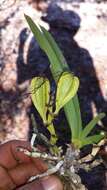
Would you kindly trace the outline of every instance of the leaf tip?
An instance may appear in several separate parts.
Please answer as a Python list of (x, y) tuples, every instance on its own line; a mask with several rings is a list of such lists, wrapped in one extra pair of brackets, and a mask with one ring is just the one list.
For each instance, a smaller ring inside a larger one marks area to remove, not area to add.
[(24, 16), (27, 21), (27, 17), (28, 18), (30, 17), (28, 15), (24, 13)]

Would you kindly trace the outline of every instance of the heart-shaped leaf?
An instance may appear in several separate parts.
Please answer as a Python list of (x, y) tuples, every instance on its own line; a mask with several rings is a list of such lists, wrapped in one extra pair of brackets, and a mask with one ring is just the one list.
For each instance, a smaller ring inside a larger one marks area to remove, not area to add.
[(74, 97), (78, 89), (79, 85), (79, 81), (77, 77), (75, 77), (72, 73), (65, 71), (67, 72), (63, 72), (60, 77), (57, 84), (56, 100), (56, 107), (55, 114), (58, 114), (59, 110), (72, 98)]
[(33, 103), (34, 104), (36, 108), (43, 120), (44, 124), (47, 124), (47, 119), (46, 115), (47, 113), (49, 100), (50, 88), (50, 84), (48, 79), (44, 79), (43, 77), (36, 77), (32, 79), (31, 84), (31, 96)]

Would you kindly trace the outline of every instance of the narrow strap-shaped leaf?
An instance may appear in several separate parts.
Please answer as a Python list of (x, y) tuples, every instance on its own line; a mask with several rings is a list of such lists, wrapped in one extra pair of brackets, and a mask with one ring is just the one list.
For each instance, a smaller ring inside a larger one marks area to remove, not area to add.
[(64, 107), (66, 117), (72, 133), (72, 141), (74, 139), (78, 139), (79, 137), (79, 131), (78, 124), (78, 120), (76, 112), (76, 108), (74, 102), (75, 97), (74, 96), (73, 101), (70, 100)]
[(88, 123), (88, 126), (87, 124), (82, 132), (81, 130), (81, 134), (80, 138), (82, 139), (86, 137), (88, 134), (89, 136), (89, 134), (94, 127), (98, 122), (100, 120), (105, 117), (105, 113), (101, 113), (98, 115)]
[[(54, 73), (55, 73), (56, 69), (59, 74), (62, 72), (62, 67), (59, 62), (60, 62), (59, 56), (57, 56), (57, 55), (49, 41), (46, 37), (43, 31), (42, 32), (43, 26), (41, 30), (41, 26), (37, 24), (35, 24), (31, 18), (29, 16), (25, 15), (25, 17), (35, 37), (41, 48), (47, 55), (51, 63), (52, 68), (53, 72)], [(54, 67), (53, 65), (54, 63)], [(54, 69), (55, 67), (55, 71)], [(44, 30), (45, 32), (45, 29)]]
[[(72, 98), (64, 107), (65, 114), (67, 119), (72, 132), (72, 137), (79, 138), (80, 133), (82, 129), (82, 123), (80, 109), (78, 97), (76, 94), (75, 97)], [(58, 70), (57, 71), (57, 66), (55, 65), (60, 64), (62, 71), (63, 73), (65, 70), (69, 70), (70, 71), (69, 67), (62, 53), (57, 44), (49, 32), (47, 31), (42, 27), (41, 27), (44, 32), (44, 34), (48, 41), (51, 45), (52, 49), (53, 47), (55, 52), (56, 52), (58, 58), (59, 56), (60, 60), (58, 63), (55, 63), (51, 61), (51, 71), (55, 80), (56, 80), (55, 72), (56, 74)]]
[[(78, 97), (76, 94), (75, 97), (72, 98), (64, 107), (65, 114), (67, 119), (72, 132), (72, 139), (73, 137), (75, 138), (79, 138), (80, 133), (82, 129), (82, 123), (80, 109)], [(69, 67), (61, 51), (57, 45), (55, 41), (49, 32), (47, 31), (42, 27), (42, 29), (44, 32), (45, 36), (48, 40), (48, 41), (51, 45), (52, 49), (53, 47), (55, 52), (56, 50), (57, 57), (59, 57), (61, 61), (57, 64), (60, 64), (62, 69), (62, 72), (66, 71), (64, 70), (68, 70), (70, 71)], [(56, 63), (53, 63), (51, 60), (51, 71), (55, 80), (56, 80), (55, 73), (57, 73), (57, 67), (55, 67), (56, 65)]]
[[(38, 42), (42, 50), (43, 49), (44, 51), (45, 45), (45, 39), (42, 31), (40, 27), (37, 23), (35, 24), (31, 18), (27, 15), (26, 14), (24, 15), (29, 25), (32, 32), (36, 38), (37, 42)], [(48, 47), (49, 49), (49, 44), (47, 44), (46, 49)]]
[(76, 113), (78, 124), (78, 138), (80, 136), (82, 129), (82, 122), (81, 115), (79, 102), (77, 94), (74, 99), (73, 97), (73, 101), (75, 106)]
[(69, 101), (64, 107), (66, 117), (72, 132), (72, 141), (75, 141), (76, 139), (80, 140), (79, 139), (82, 129), (82, 123), (80, 109), (78, 98), (77, 94), (72, 98), (73, 99)]
[(81, 147), (80, 148), (84, 147), (83, 146), (95, 143), (98, 143), (100, 140), (104, 138), (104, 134), (98, 134), (100, 135), (95, 135), (87, 137), (83, 139), (82, 139), (81, 143)]
[[(41, 25), (41, 28), (43, 32), (44, 35), (48, 41), (56, 55), (56, 56), (59, 61), (58, 65), (59, 63), (62, 69), (62, 71), (69, 70), (69, 68), (67, 64), (66, 60), (61, 51), (57, 44), (50, 33), (43, 27)], [(54, 69), (54, 67), (57, 67), (57, 63), (55, 62), (53, 63), (52, 61), (51, 67), (50, 65), (52, 72)]]

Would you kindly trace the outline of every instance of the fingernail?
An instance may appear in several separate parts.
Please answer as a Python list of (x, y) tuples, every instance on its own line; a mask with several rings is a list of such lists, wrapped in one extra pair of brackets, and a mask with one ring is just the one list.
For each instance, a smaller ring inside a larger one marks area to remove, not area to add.
[(50, 177), (45, 177), (45, 178), (41, 180), (41, 185), (42, 185), (44, 190), (63, 190), (63, 187), (61, 181), (55, 176), (48, 176)]

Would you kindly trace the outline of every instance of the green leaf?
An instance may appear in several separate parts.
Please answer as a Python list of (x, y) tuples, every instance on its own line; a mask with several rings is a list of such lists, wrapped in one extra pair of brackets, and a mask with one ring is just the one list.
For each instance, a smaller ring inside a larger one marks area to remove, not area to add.
[(81, 115), (79, 102), (77, 94), (73, 99), (73, 101), (76, 113), (77, 124), (78, 128), (78, 133), (77, 137), (79, 138), (80, 135), (82, 130), (82, 122)]
[[(82, 125), (80, 109), (78, 97), (76, 94), (64, 107), (65, 114), (69, 125), (71, 129), (72, 134), (72, 138), (79, 138), (80, 133), (82, 129)], [(42, 27), (41, 27), (44, 32), (44, 34), (46, 38), (55, 52), (55, 53), (57, 56), (57, 58), (61, 61), (57, 62), (53, 62), (50, 57), (51, 66), (50, 68), (53, 75), (54, 80), (57, 81), (57, 79), (55, 75), (55, 73), (56, 73), (60, 70), (61, 70), (61, 73), (58, 74), (60, 74), (65, 71), (70, 71), (70, 69), (61, 51), (53, 38), (49, 32), (47, 31)], [(60, 65), (60, 69), (58, 70), (58, 65)]]
[(100, 135), (95, 135), (87, 137), (83, 139), (82, 139), (81, 143), (81, 147), (79, 148), (81, 148), (86, 145), (97, 143), (102, 139), (104, 138), (104, 134), (98, 134)]
[[(53, 62), (51, 55), (49, 59), (51, 63), (50, 68), (53, 74), (53, 75), (57, 72), (55, 71), (59, 72), (60, 75), (62, 72), (63, 71), (69, 70), (69, 68), (67, 64), (66, 60), (57, 44), (52, 36), (45, 28), (41, 26), (41, 28), (45, 37), (50, 45), (52, 49), (54, 52), (54, 56), (56, 56), (57, 60), (56, 62)], [(60, 64), (60, 68), (59, 70), (57, 69), (59, 66)]]
[(79, 81), (77, 77), (73, 76), (73, 74), (69, 72), (63, 72), (60, 77), (57, 84), (56, 100), (56, 107), (55, 114), (58, 114), (59, 110), (72, 98), (73, 98), (77, 91), (79, 86)]
[[(65, 114), (68, 121), (68, 123), (71, 129), (72, 134), (72, 138), (79, 138), (80, 133), (82, 129), (82, 125), (80, 109), (78, 97), (76, 94), (75, 97), (72, 98), (64, 107)], [(66, 70), (70, 71), (70, 69), (61, 51), (53, 38), (51, 34), (42, 27), (41, 28), (45, 37), (50, 44), (51, 47), (54, 51), (57, 56), (57, 57), (59, 61), (55, 62), (53, 62), (52, 58), (51, 60), (51, 55), (50, 57), (51, 67), (50, 68), (53, 75), (54, 80), (57, 81), (57, 79), (55, 73), (59, 72), (59, 74), (60, 74)], [(58, 69), (58, 66), (60, 66), (60, 69)]]
[(98, 115), (92, 120), (87, 124), (89, 125), (86, 125), (84, 129), (83, 128), (83, 132), (82, 130), (81, 133), (80, 138), (82, 139), (86, 137), (88, 134), (89, 136), (89, 134), (91, 131), (95, 126), (98, 122), (100, 120), (105, 117), (105, 113), (101, 113)]
[(46, 115), (48, 107), (47, 104), (48, 106), (49, 100), (50, 88), (50, 84), (48, 80), (49, 79), (45, 79), (42, 77), (36, 77), (32, 79), (31, 84), (31, 96), (33, 103), (34, 104), (36, 108), (43, 120), (44, 124), (47, 124), (47, 120)]
[(79, 105), (78, 107), (79, 102), (78, 104), (78, 98), (76, 94), (72, 99), (73, 100), (71, 100), (64, 106), (65, 114), (71, 130), (72, 134), (72, 141), (75, 139), (79, 139), (79, 136), (81, 132), (82, 128), (82, 124), (80, 112), (80, 109), (78, 109)]
[[(60, 62), (60, 58), (58, 57), (61, 57), (57, 55), (58, 53), (56, 55), (56, 52), (50, 43), (50, 42), (46, 35), (46, 31), (45, 29), (36, 23), (34, 23), (32, 19), (29, 16), (25, 15), (25, 17), (34, 35), (42, 50), (44, 50), (44, 51), (47, 55), (51, 63), (51, 66), (53, 66), (52, 69), (53, 67), (53, 71), (55, 74), (56, 69), (58, 73), (61, 73), (62, 71), (62, 67), (59, 62)], [(54, 66), (53, 65), (54, 63), (56, 65)], [(43, 28), (44, 29), (44, 33), (43, 30)], [(54, 69), (55, 67), (55, 71)]]

